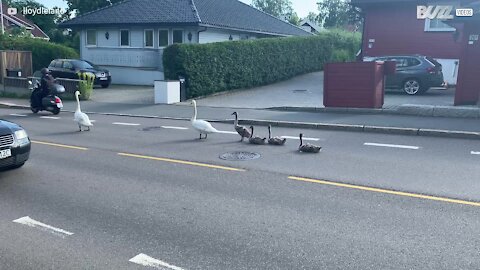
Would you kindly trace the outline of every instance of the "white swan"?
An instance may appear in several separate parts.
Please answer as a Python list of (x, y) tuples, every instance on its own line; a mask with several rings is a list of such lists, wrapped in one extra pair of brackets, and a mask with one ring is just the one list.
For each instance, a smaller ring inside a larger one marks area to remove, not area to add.
[(202, 134), (205, 134), (205, 139), (207, 138), (208, 134), (214, 133), (218, 133), (218, 130), (217, 130), (208, 122), (204, 120), (198, 120), (196, 119), (197, 115), (197, 110), (196, 101), (192, 100), (191, 104), (193, 104), (194, 108), (194, 114), (192, 118), (191, 119), (191, 123), (194, 129), (196, 129), (199, 133), (200, 131), (200, 139), (202, 139)]
[(76, 90), (75, 95), (77, 103), (77, 107), (74, 116), (74, 121), (77, 122), (77, 123), (79, 127), (79, 131), (82, 131), (82, 127), (87, 127), (88, 132), (89, 131), (91, 126), (93, 126), (87, 114), (81, 112), (80, 105), (79, 97), (80, 93), (81, 92), (77, 91)]

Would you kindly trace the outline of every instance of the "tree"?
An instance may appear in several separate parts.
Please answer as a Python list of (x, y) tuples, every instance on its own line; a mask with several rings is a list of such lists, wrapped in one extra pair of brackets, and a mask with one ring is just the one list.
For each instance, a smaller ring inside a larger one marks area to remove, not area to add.
[(313, 12), (309, 12), (309, 13), (305, 19), (306, 19), (314, 23), (315, 23), (319, 24), (318, 19), (319, 19), (318, 14), (317, 14)]
[(254, 7), (267, 13), (278, 18), (283, 18), (281, 19), (287, 18), (287, 21), (292, 16), (294, 12), (293, 11), (292, 4), (290, 0), (252, 0), (252, 4)]
[(295, 12), (293, 12), (288, 21), (290, 21), (288, 22), (294, 25), (299, 26), (300, 22), (300, 19), (297, 13)]
[(350, 25), (360, 26), (361, 23), (361, 19), (359, 11), (357, 8), (351, 5), (349, 0), (322, 0), (317, 3), (319, 12), (318, 17), (318, 22), (324, 26), (322, 27), (329, 28), (344, 27)]
[(81, 15), (91, 11), (93, 11), (98, 9), (104, 7), (123, 1), (124, 0), (87, 0), (89, 1), (83, 0), (64, 0), (67, 2), (68, 8), (68, 12), (69, 14), (73, 13), (77, 15)]

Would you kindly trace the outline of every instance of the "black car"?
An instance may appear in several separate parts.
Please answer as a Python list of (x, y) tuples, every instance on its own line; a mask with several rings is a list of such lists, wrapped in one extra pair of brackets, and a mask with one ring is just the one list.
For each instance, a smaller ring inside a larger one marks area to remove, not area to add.
[(99, 67), (90, 62), (85, 60), (75, 59), (54, 59), (50, 64), (48, 68), (50, 69), (52, 77), (59, 78), (78, 79), (78, 72), (92, 72), (95, 76), (95, 85), (100, 85), (104, 88), (106, 88), (110, 85), (111, 81), (111, 75), (109, 71), (105, 69)]
[(377, 57), (368, 59), (374, 61), (396, 61), (396, 73), (393, 75), (388, 75), (386, 81), (386, 88), (399, 88), (409, 95), (423, 94), (432, 87), (443, 87), (445, 84), (442, 69), (442, 65), (434, 59), (430, 57), (419, 55), (407, 55), (403, 56), (387, 56)]
[(28, 160), (30, 152), (31, 143), (27, 134), (23, 128), (16, 124), (8, 121), (0, 120), (0, 169), (18, 168), (24, 165), (24, 163)]

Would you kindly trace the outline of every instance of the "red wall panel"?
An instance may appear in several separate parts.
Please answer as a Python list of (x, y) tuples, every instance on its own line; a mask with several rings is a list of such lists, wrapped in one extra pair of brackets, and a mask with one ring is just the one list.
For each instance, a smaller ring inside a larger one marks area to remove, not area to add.
[[(462, 38), (460, 35), (456, 42), (453, 37), (453, 32), (425, 32), (425, 21), (416, 19), (416, 3), (407, 3), (391, 4), (382, 4), (370, 5), (363, 8), (365, 15), (365, 27), (363, 39), (363, 56), (370, 56), (394, 55), (409, 54), (420, 54), (435, 57), (433, 58), (460, 59), (461, 43)], [(370, 39), (375, 39), (372, 48), (367, 47)]]

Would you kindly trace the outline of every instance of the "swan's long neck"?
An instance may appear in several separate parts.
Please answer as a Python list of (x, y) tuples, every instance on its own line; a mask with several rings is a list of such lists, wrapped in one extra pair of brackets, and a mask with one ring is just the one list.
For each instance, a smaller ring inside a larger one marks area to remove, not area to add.
[(79, 97), (78, 95), (74, 95), (76, 96), (77, 105), (77, 109), (75, 110), (80, 111), (81, 111)]
[(300, 148), (303, 144), (303, 138), (302, 137), (304, 136), (300, 135)]
[(197, 115), (197, 110), (196, 103), (193, 103), (194, 107), (194, 114), (191, 120), (192, 121), (196, 121)]
[(236, 113), (235, 116), (234, 126), (238, 126), (238, 116)]
[(253, 137), (254, 131), (254, 127), (252, 127), (254, 126), (250, 127), (251, 131), (251, 137)]
[(271, 128), (269, 125), (268, 129), (269, 135), (269, 140), (271, 137)]

